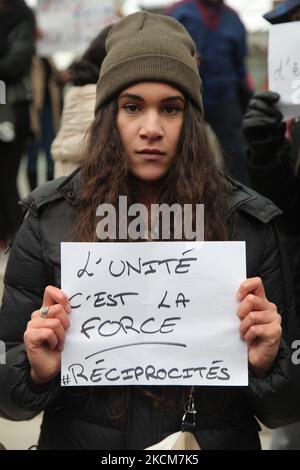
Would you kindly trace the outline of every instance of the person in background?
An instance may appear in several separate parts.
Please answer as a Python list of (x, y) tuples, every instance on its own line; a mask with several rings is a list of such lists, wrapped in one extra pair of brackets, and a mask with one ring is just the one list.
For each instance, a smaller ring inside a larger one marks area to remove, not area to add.
[(224, 155), (225, 165), (229, 174), (238, 180), (246, 184), (249, 182), (246, 165), (246, 153), (241, 130), (242, 116), (253, 91), (247, 71), (245, 62), (247, 52), (245, 28), (238, 15), (221, 0), (183, 0), (166, 10), (166, 14), (175, 18), (183, 24), (194, 40), (202, 59), (200, 72), (204, 88), (204, 101), (205, 119), (214, 131), (221, 145)]
[[(105, 387), (77, 387), (76, 391), (60, 385), (61, 354), (72, 315), (68, 297), (61, 289), (60, 243), (64, 241), (101, 242), (96, 233), (97, 209), (102, 204), (112, 203), (118, 215), (119, 196), (127, 196), (129, 205), (141, 202), (151, 214), (152, 204), (191, 204), (195, 213), (196, 203), (205, 204), (205, 241), (245, 240), (247, 248), (247, 277), (237, 290), (238, 308), (231, 313), (239, 318), (236, 334), (248, 345), (249, 387), (197, 387), (194, 391), (194, 400), (197, 413), (194, 434), (202, 449), (260, 449), (256, 417), (268, 425), (275, 426), (286, 423), (298, 402), (289, 400), (289, 391), (283, 397), (279, 391), (288, 381), (289, 352), (282, 337), (291, 313), (285, 293), (284, 276), (274, 220), (279, 211), (270, 201), (220, 174), (211, 152), (203, 119), (202, 86), (194, 58), (195, 45), (183, 26), (168, 16), (140, 12), (127, 17), (112, 27), (106, 41), (107, 54), (102, 64), (96, 90), (95, 118), (90, 128), (82, 167), (72, 174), (39, 187), (23, 201), (27, 213), (12, 246), (5, 277), (5, 289), (0, 316), (0, 339), (8, 344), (7, 364), (0, 367), (0, 408), (2, 416), (17, 420), (28, 419), (44, 410), (38, 449), (144, 449), (181, 428), (184, 405), (190, 394), (190, 387), (133, 387), (127, 386)], [(179, 220), (170, 225), (170, 243), (180, 228)], [(166, 241), (160, 232), (160, 241)]]
[[(299, 214), (300, 210), (300, 122), (299, 118), (285, 123), (282, 115), (276, 106), (280, 98), (278, 94), (271, 91), (258, 92), (250, 102), (249, 107), (244, 119), (243, 126), (244, 135), (249, 147), (248, 156), (248, 165), (253, 187), (262, 194), (271, 199), (283, 210), (281, 221), (282, 230), (292, 263), (294, 275), (294, 288), (296, 303), (296, 314), (295, 322), (290, 328), (290, 345), (294, 345), (294, 340), (299, 340), (300, 336), (300, 222)], [(300, 450), (300, 423), (296, 423), (273, 431), (272, 448), (280, 450)], [(279, 5), (273, 10), (263, 16), (272, 24), (275, 24), (300, 20), (300, 0), (288, 0)], [(294, 364), (293, 374), (293, 385), (295, 395), (299, 394), (300, 386), (300, 372), (299, 365)]]
[(293, 21), (300, 21), (300, 0), (287, 0), (281, 2), (277, 7), (272, 10), (264, 15), (264, 18), (272, 24), (276, 24)]
[(22, 214), (21, 209), (18, 205), (19, 196), (17, 188), (17, 176), (21, 157), (25, 149), (30, 130), (29, 105), (32, 99), (32, 89), (30, 81), (30, 73), (31, 63), (35, 48), (35, 19), (33, 13), (23, 0), (0, 0), (0, 78), (6, 85), (6, 104), (0, 104), (0, 250), (5, 249), (9, 239), (12, 235)]
[(58, 83), (57, 78), (58, 72), (54, 63), (51, 58), (35, 56), (32, 64), (31, 75), (33, 90), (33, 101), (30, 108), (32, 138), (28, 147), (28, 151), (27, 174), (31, 190), (37, 186), (37, 164), (40, 151), (44, 151), (46, 158), (46, 174), (47, 180), (53, 179), (53, 162), (50, 149), (53, 140), (59, 128), (61, 111), (61, 88)]
[(68, 91), (65, 97), (61, 125), (57, 135), (52, 144), (51, 149), (52, 156), (54, 163), (54, 178), (66, 176), (73, 172), (82, 162), (84, 154), (84, 138), (88, 129), (94, 118), (96, 94), (96, 86), (99, 76), (99, 71), (103, 60), (106, 54), (105, 46), (105, 42), (111, 26), (107, 26), (99, 33), (79, 60), (73, 63), (67, 71), (68, 83), (73, 85)]

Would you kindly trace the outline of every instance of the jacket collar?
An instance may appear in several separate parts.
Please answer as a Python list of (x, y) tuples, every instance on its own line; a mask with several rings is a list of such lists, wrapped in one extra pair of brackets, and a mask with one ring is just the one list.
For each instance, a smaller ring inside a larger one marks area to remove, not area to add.
[[(257, 193), (253, 190), (230, 178), (226, 177), (228, 192), (227, 190), (226, 218), (228, 218), (236, 211), (242, 212), (248, 214), (266, 224), (282, 213), (280, 210), (273, 202)], [(76, 206), (79, 201), (79, 196), (81, 181), (81, 172), (79, 168), (69, 176), (65, 178), (60, 178), (39, 187), (26, 198), (22, 200), (22, 205), (27, 209), (30, 207), (38, 212), (41, 207), (46, 204), (62, 198), (68, 201), (71, 205)]]
[(228, 217), (236, 210), (246, 213), (250, 215), (264, 223), (267, 223), (276, 217), (282, 214), (282, 211), (270, 200), (244, 185), (229, 177), (225, 177), (228, 181), (229, 193), (227, 208), (227, 215)]

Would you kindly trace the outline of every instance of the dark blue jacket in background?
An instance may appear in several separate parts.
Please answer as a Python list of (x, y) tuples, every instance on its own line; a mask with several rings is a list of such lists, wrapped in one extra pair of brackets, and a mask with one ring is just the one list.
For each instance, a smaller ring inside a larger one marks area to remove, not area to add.
[(245, 57), (247, 52), (246, 39), (246, 32), (244, 26), (239, 17), (232, 9), (223, 4), (218, 7), (210, 7), (198, 0), (184, 0), (170, 7), (170, 9), (165, 12), (176, 19), (185, 26), (195, 42), (198, 52), (201, 56), (202, 62), (200, 71), (204, 87), (204, 105), (211, 106), (232, 100), (238, 93), (238, 89), (251, 90), (247, 82), (247, 74), (245, 64)]

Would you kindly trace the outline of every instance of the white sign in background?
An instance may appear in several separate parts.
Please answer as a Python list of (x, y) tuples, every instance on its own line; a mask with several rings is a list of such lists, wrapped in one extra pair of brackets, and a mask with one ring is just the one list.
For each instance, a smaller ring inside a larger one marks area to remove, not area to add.
[(300, 50), (299, 46), (300, 42), (300, 22), (285, 23), (271, 26), (269, 40), (268, 70), (269, 80), (269, 89), (279, 93), (281, 97), (278, 107), (286, 119), (288, 119), (300, 116)]
[(39, 28), (42, 32), (43, 38), (39, 40), (37, 46), (39, 55), (46, 56), (62, 51), (71, 51), (77, 54), (81, 54), (104, 27), (117, 21), (114, 0), (89, 0), (85, 1), (79, 0), (38, 0), (37, 15)]
[(245, 242), (147, 242), (143, 243), (61, 243), (62, 288), (69, 296), (72, 309), (70, 315), (71, 325), (67, 333), (62, 359), (61, 382), (62, 386), (109, 385), (248, 385), (247, 347), (239, 335), (239, 320), (236, 314), (237, 306), (236, 293), (240, 284), (246, 277)]

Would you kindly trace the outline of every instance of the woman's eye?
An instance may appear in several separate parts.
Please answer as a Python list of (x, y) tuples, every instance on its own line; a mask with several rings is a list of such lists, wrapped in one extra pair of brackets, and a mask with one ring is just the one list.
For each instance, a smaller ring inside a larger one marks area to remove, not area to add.
[(164, 110), (166, 114), (171, 115), (175, 115), (182, 110), (177, 106), (173, 105), (168, 105), (166, 106), (165, 106)]
[(129, 113), (133, 114), (139, 111), (140, 108), (139, 107), (137, 104), (126, 104), (125, 106), (124, 104), (124, 109)]

